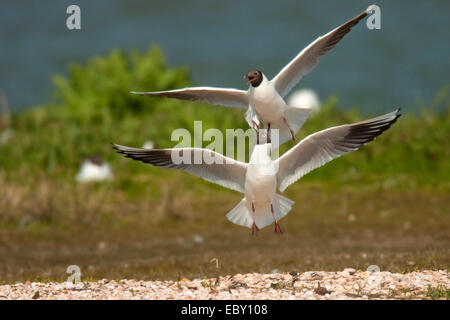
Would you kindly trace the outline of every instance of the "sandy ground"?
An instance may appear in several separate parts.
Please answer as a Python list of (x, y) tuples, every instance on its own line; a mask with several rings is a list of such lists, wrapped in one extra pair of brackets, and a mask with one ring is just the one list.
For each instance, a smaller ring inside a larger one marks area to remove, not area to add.
[(96, 282), (62, 283), (53, 282), (49, 283), (31, 282), (0, 286), (0, 299), (433, 299), (448, 299), (450, 287), (450, 277), (447, 270), (413, 272), (405, 274), (383, 272), (357, 271), (353, 269), (346, 269), (339, 272), (332, 272), (312, 271), (299, 274), (295, 272), (285, 273), (259, 274), (255, 273), (221, 277), (209, 279), (181, 279), (177, 281), (101, 280)]

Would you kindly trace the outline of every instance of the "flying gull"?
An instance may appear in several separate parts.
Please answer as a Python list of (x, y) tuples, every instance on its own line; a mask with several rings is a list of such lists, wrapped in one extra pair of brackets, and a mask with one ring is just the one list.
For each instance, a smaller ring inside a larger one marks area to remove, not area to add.
[[(252, 234), (274, 222), (275, 226), (274, 233), (282, 234), (278, 221), (290, 211), (294, 202), (276, 193), (276, 189), (282, 192), (289, 186), (311, 171), (342, 155), (355, 150), (373, 140), (387, 129), (400, 117), (399, 109), (390, 113), (361, 122), (333, 127), (317, 132), (308, 136), (279, 158), (273, 161), (270, 156), (272, 147), (271, 143), (257, 144), (252, 152), (249, 163), (240, 162), (222, 155), (211, 150), (198, 148), (158, 149), (144, 149), (134, 148), (113, 144), (114, 148), (127, 157), (156, 166), (186, 171), (199, 177), (227, 188), (243, 193), (245, 198), (225, 216), (232, 222), (252, 229)], [(185, 160), (180, 162), (179, 157)]]
[(247, 79), (248, 91), (230, 88), (200, 87), (194, 87), (174, 90), (153, 92), (131, 92), (131, 93), (149, 96), (162, 96), (192, 101), (201, 101), (216, 105), (220, 105), (248, 109), (245, 116), (249, 126), (259, 130), (261, 122), (266, 129), (279, 129), (279, 141), (272, 141), (274, 148), (291, 139), (296, 140), (295, 135), (305, 122), (311, 110), (310, 106), (290, 106), (285, 103), (284, 98), (297, 83), (316, 66), (320, 58), (331, 49), (362, 19), (366, 17), (371, 7), (367, 9), (349, 21), (318, 38), (304, 49), (270, 81), (261, 70), (251, 70), (243, 77)]

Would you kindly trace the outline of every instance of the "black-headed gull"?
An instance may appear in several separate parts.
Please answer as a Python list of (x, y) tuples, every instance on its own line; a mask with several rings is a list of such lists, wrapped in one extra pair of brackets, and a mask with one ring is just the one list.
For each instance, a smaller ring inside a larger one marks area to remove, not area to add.
[[(390, 113), (361, 122), (333, 127), (315, 133), (308, 136), (279, 158), (273, 161), (270, 156), (272, 148), (271, 143), (256, 145), (251, 155), (249, 163), (240, 162), (224, 156), (211, 150), (198, 148), (158, 149), (153, 150), (133, 148), (114, 144), (114, 148), (127, 157), (153, 165), (168, 168), (182, 170), (230, 189), (243, 193), (245, 198), (225, 216), (232, 222), (252, 229), (252, 234), (256, 234), (258, 230), (274, 222), (275, 226), (274, 233), (282, 234), (278, 221), (290, 211), (294, 202), (276, 193), (276, 189), (282, 192), (290, 185), (311, 171), (340, 156), (358, 148), (373, 140), (387, 129), (400, 117), (399, 109)], [(174, 162), (174, 154), (188, 160), (183, 162)]]
[(246, 115), (246, 120), (250, 126), (259, 129), (261, 121), (267, 129), (279, 129), (279, 141), (272, 141), (274, 148), (291, 139), (296, 140), (295, 135), (306, 120), (311, 110), (308, 106), (299, 107), (287, 105), (283, 99), (298, 82), (317, 65), (319, 58), (331, 49), (362, 19), (366, 17), (371, 7), (370, 7), (357, 16), (326, 34), (318, 38), (304, 49), (270, 81), (260, 70), (252, 70), (243, 77), (248, 79), (247, 84), (250, 85), (248, 91), (229, 88), (197, 87), (155, 92), (130, 92), (137, 94), (149, 96), (163, 96), (185, 100), (206, 102), (211, 104), (242, 108), (248, 108)]

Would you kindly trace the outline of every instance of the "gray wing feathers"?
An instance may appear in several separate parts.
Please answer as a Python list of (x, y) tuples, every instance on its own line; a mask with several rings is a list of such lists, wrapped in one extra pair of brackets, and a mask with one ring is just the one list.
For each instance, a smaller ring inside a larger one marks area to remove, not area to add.
[[(245, 177), (247, 164), (228, 158), (208, 149), (192, 148), (166, 149), (146, 149), (134, 148), (113, 144), (113, 148), (127, 157), (136, 160), (156, 166), (172, 169), (182, 170), (195, 175), (206, 180), (243, 193), (244, 191)], [(188, 161), (178, 161), (183, 159)]]
[(368, 14), (367, 10), (323, 36), (318, 38), (304, 49), (286, 66), (272, 80), (277, 91), (283, 97), (300, 81), (302, 77), (310, 72), (317, 64), (320, 58), (337, 44), (351, 29), (355, 25)]
[(183, 100), (204, 102), (216, 105), (220, 105), (239, 108), (247, 108), (248, 104), (247, 92), (242, 90), (234, 89), (217, 88), (209, 87), (194, 87), (192, 88), (187, 88), (174, 90), (153, 92), (130, 92), (132, 93), (147, 96), (160, 96), (179, 99)]
[(315, 133), (307, 137), (277, 160), (279, 169), (277, 175), (278, 186), (280, 191), (284, 191), (288, 186), (296, 181), (306, 174), (313, 170), (342, 155), (355, 150), (373, 140), (389, 128), (397, 119), (400, 116), (399, 109), (395, 111), (384, 115), (361, 122), (334, 127)]

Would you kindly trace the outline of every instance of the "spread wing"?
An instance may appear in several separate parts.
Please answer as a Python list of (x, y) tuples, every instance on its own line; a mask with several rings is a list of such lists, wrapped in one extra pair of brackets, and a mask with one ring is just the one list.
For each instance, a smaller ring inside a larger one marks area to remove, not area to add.
[(227, 88), (201, 87), (195, 87), (191, 88), (187, 88), (167, 91), (147, 92), (132, 92), (130, 93), (148, 96), (160, 96), (179, 99), (183, 100), (204, 102), (216, 105), (228, 106), (229, 107), (244, 108), (244, 109), (248, 107), (248, 101), (247, 92), (242, 90)]
[(247, 164), (235, 160), (224, 156), (211, 150), (198, 148), (159, 149), (146, 149), (134, 148), (113, 144), (113, 148), (127, 157), (136, 160), (156, 166), (173, 169), (182, 170), (214, 183), (218, 184), (224, 187), (244, 193), (244, 187)]
[(318, 63), (320, 58), (336, 45), (351, 29), (355, 25), (369, 13), (370, 7), (357, 16), (326, 34), (318, 38), (304, 49), (271, 80), (279, 94), (283, 97), (288, 94), (291, 89), (300, 81), (302, 77), (310, 72)]
[(381, 116), (357, 123), (333, 127), (318, 132), (308, 136), (278, 159), (278, 167), (277, 180), (280, 191), (284, 191), (287, 187), (311, 171), (342, 155), (355, 150), (373, 140), (389, 128), (397, 119), (400, 115), (400, 108), (395, 111)]

